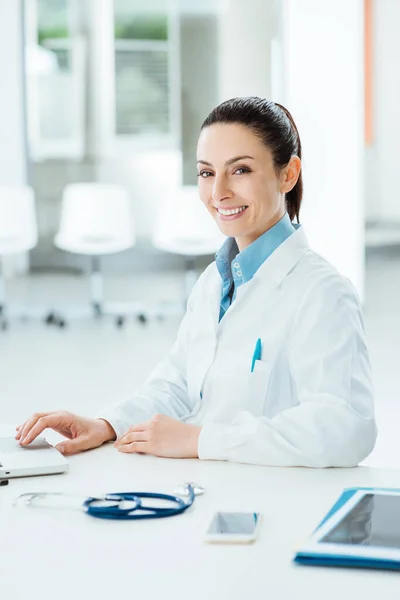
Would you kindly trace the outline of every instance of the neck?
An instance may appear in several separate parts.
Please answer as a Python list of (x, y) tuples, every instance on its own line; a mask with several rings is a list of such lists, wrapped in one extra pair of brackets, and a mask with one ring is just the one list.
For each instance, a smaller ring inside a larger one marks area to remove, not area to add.
[(274, 214), (262, 230), (253, 232), (249, 235), (239, 236), (235, 238), (239, 251), (241, 252), (267, 231), (273, 227), (282, 219), (285, 214), (286, 210), (282, 209), (279, 213)]

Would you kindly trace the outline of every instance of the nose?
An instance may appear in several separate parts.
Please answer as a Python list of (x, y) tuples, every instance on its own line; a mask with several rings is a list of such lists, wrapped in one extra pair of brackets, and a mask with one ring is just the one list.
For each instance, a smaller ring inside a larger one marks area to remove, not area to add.
[(228, 184), (227, 178), (223, 176), (219, 176), (215, 175), (212, 190), (212, 196), (214, 203), (218, 203), (224, 200), (232, 197), (232, 192)]

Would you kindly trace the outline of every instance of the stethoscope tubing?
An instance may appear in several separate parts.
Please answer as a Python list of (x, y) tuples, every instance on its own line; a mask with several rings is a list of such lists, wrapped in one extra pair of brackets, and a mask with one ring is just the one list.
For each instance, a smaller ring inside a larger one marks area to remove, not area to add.
[[(116, 500), (115, 505), (104, 507), (94, 505), (98, 498), (92, 497), (87, 498), (82, 505), (86, 513), (90, 516), (97, 518), (119, 520), (133, 520), (154, 519), (170, 517), (181, 514), (189, 508), (194, 503), (195, 494), (192, 486), (188, 485), (188, 489), (189, 497), (187, 502), (177, 496), (165, 494), (160, 494), (144, 492), (128, 493), (115, 493), (106, 495), (104, 500), (111, 501)], [(161, 500), (175, 503), (177, 505), (172, 508), (148, 506), (142, 504), (142, 498)], [(134, 502), (135, 506), (125, 509), (120, 507), (120, 503), (124, 501)]]

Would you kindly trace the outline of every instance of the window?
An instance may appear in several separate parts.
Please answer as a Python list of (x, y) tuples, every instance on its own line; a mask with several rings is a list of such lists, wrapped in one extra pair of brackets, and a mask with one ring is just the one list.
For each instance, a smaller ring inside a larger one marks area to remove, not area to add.
[(28, 140), (31, 156), (37, 160), (66, 156), (77, 157), (83, 154), (84, 135), (85, 43), (71, 28), (76, 0), (32, 0), (26, 3), (26, 72), (28, 131)]
[(41, 49), (49, 50), (56, 60), (57, 68), (64, 72), (70, 71), (70, 36), (68, 24), (68, 0), (37, 0), (37, 42)]
[(129, 150), (134, 146), (177, 146), (179, 142), (180, 122), (179, 8), (177, 0), (148, 0), (147, 4), (141, 0), (103, 0), (99, 3), (88, 0), (30, 0), (25, 3), (26, 9), (27, 68), (26, 76), (29, 150), (34, 161), (52, 158), (83, 158), (85, 151), (96, 156), (111, 155)]
[(178, 85), (179, 65), (174, 62), (176, 54), (173, 49), (176, 45), (171, 10), (171, 3), (167, 0), (150, 3), (151, 9), (143, 9), (143, 3), (130, 0), (114, 0), (115, 71), (115, 132), (117, 137), (136, 136), (161, 140), (176, 135), (172, 98), (180, 94)]

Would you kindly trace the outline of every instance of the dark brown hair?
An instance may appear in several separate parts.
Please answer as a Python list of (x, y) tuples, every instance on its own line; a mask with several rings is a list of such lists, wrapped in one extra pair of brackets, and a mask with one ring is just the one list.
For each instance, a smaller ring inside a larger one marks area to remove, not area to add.
[[(301, 160), (301, 143), (298, 131), (294, 121), (289, 111), (281, 105), (259, 97), (239, 97), (225, 101), (213, 109), (202, 125), (201, 129), (216, 124), (239, 124), (249, 128), (265, 145), (271, 152), (275, 167), (279, 171), (289, 163), (291, 157), (296, 154)], [(301, 171), (298, 180), (293, 189), (285, 196), (287, 211), (292, 221), (296, 216), (298, 223), (303, 191), (302, 175)]]

